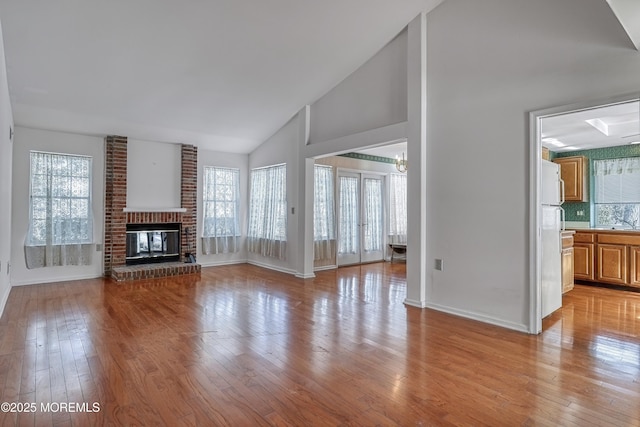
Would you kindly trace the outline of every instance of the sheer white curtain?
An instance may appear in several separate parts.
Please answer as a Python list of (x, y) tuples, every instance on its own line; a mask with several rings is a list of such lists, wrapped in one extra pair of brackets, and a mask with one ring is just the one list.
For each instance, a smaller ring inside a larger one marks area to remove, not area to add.
[(382, 211), (383, 201), (382, 180), (378, 179), (364, 178), (364, 212), (365, 214), (363, 228), (363, 250), (367, 252), (382, 250), (383, 225), (384, 226)]
[(340, 235), (338, 249), (338, 254), (358, 254), (360, 250), (359, 239), (359, 225), (360, 217), (359, 208), (358, 193), (359, 178), (347, 176), (339, 176), (339, 182), (340, 194), (339, 198), (340, 208), (339, 223)]
[(234, 253), (239, 251), (239, 240), (241, 235), (239, 222), (239, 169), (214, 167), (204, 167), (203, 219), (202, 250), (204, 254)]
[(28, 269), (52, 266), (73, 265), (90, 265), (92, 261), (93, 247), (93, 222), (91, 204), (92, 157), (36, 152), (31, 152), (30, 159), (30, 222), (25, 244), (26, 265)]
[(629, 158), (623, 158), (599, 160), (595, 160), (593, 163), (595, 176), (617, 175), (628, 174), (640, 174), (640, 157), (631, 157)]
[(251, 170), (250, 207), (248, 234), (248, 251), (265, 256), (286, 259), (286, 220), (287, 214), (286, 187), (286, 164)]
[(325, 260), (332, 259), (335, 254), (335, 215), (334, 192), (333, 169), (331, 166), (319, 165), (315, 165), (314, 170), (314, 260)]
[(390, 174), (390, 186), (389, 206), (390, 210), (389, 219), (389, 234), (388, 239), (389, 243), (406, 244), (407, 240), (407, 176), (404, 174)]

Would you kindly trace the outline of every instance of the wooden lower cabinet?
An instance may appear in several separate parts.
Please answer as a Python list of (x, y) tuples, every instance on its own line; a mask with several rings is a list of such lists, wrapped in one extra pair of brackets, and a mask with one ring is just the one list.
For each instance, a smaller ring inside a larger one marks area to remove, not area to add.
[(598, 261), (596, 279), (603, 282), (624, 285), (627, 284), (628, 265), (627, 246), (623, 245), (609, 244), (598, 244), (596, 257)]
[(595, 281), (594, 262), (594, 243), (574, 243), (573, 252), (574, 278), (580, 280)]
[(573, 248), (566, 248), (562, 250), (562, 277), (563, 293), (566, 293), (574, 288), (574, 253)]
[(629, 249), (630, 270), (628, 286), (640, 287), (640, 246), (630, 246)]
[(574, 280), (581, 280), (636, 287), (640, 287), (640, 231), (606, 230), (607, 231), (594, 230), (584, 231), (580, 230), (575, 233), (574, 238), (573, 256), (574, 260)]

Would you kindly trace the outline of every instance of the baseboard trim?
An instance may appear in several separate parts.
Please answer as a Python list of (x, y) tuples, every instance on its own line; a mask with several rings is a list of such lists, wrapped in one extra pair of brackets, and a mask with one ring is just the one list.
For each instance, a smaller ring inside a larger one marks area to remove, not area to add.
[(529, 334), (531, 333), (526, 325), (508, 321), (489, 316), (484, 315), (469, 311), (456, 309), (451, 307), (441, 305), (432, 303), (427, 303), (425, 307), (434, 310), (481, 322)]
[(212, 267), (228, 265), (244, 264), (248, 263), (248, 259), (243, 259), (239, 260), (222, 261), (214, 262), (210, 262), (204, 263), (200, 262), (200, 264), (203, 268), (206, 267)]
[(425, 308), (426, 306), (426, 301), (424, 301), (409, 299), (408, 298), (404, 300), (404, 304), (410, 306), (420, 308)]
[(337, 269), (339, 267), (336, 265), (328, 265), (326, 266), (314, 267), (314, 271), (320, 271)]
[(292, 275), (295, 275), (296, 273), (294, 270), (275, 266), (258, 262), (254, 260), (248, 260), (247, 263), (251, 265), (276, 271)]
[(306, 274), (295, 273), (295, 276), (296, 278), (307, 279), (315, 278), (316, 277), (314, 273), (310, 273)]
[(44, 284), (61, 282), (82, 280), (93, 279), (105, 277), (101, 275), (82, 275), (80, 276), (73, 276), (57, 277), (47, 280), (40, 279), (38, 280), (14, 281), (10, 282), (12, 286), (24, 286), (40, 284)]

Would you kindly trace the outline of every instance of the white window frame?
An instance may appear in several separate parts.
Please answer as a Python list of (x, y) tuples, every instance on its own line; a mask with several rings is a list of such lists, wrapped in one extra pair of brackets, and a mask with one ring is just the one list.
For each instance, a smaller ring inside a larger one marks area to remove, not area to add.
[[(204, 166), (204, 173), (203, 200), (203, 220), (202, 237), (237, 237), (241, 236), (240, 221), (240, 170), (237, 168), (233, 168), (213, 166)], [(233, 215), (232, 219), (233, 223), (231, 228), (234, 231), (218, 234), (216, 230), (215, 222), (222, 219), (217, 217), (217, 205), (221, 203), (228, 205), (232, 205)], [(232, 174), (232, 184), (217, 182), (217, 172), (229, 173)], [(221, 193), (221, 187), (231, 185), (231, 192), (233, 196), (233, 200), (225, 200)], [(212, 202), (214, 214), (213, 216), (207, 216), (208, 210), (206, 205)], [(214, 224), (210, 229), (207, 225), (207, 220), (213, 220)], [(211, 195), (208, 190), (213, 185), (213, 191)], [(208, 182), (213, 178), (215, 182)]]

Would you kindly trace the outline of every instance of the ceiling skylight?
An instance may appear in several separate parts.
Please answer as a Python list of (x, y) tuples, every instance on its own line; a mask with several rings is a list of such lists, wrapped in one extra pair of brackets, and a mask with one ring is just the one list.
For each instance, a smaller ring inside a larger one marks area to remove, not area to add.
[(609, 125), (607, 124), (602, 120), (598, 118), (594, 118), (596, 119), (591, 119), (585, 120), (585, 122), (592, 126), (606, 136), (609, 136)]

